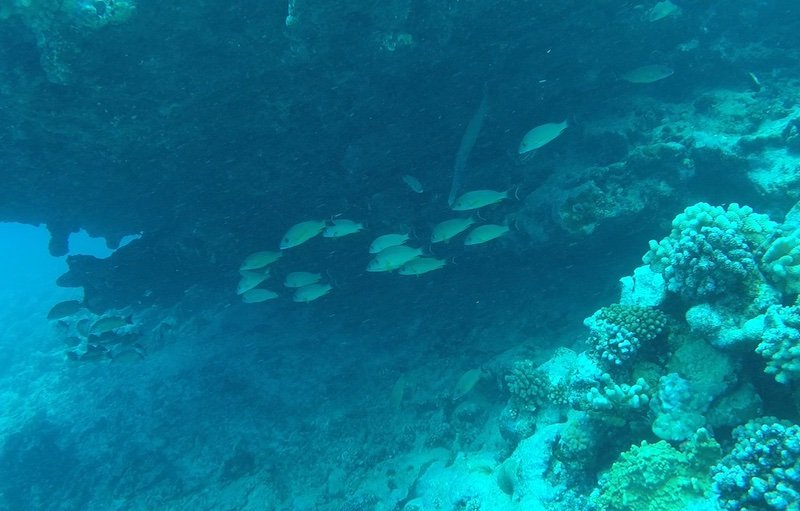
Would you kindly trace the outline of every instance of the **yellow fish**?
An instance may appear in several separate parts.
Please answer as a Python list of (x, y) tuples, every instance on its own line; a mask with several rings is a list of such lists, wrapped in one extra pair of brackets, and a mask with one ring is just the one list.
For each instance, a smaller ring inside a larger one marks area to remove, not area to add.
[(84, 307), (81, 302), (77, 300), (69, 300), (67, 301), (63, 301), (56, 304), (51, 308), (47, 315), (47, 319), (51, 320), (60, 319), (75, 314)]
[(621, 79), (628, 82), (636, 84), (646, 84), (655, 82), (666, 78), (674, 74), (674, 70), (667, 66), (656, 64), (654, 65), (645, 65), (627, 72), (621, 75)]
[(477, 222), (471, 217), (467, 218), (457, 218), (444, 221), (434, 226), (431, 238), (431, 242), (434, 243), (447, 241), (461, 233)]
[(303, 272), (292, 272), (285, 277), (284, 286), (288, 288), (298, 288), (319, 282), (323, 276), (319, 273)]
[(371, 244), (369, 248), (369, 254), (376, 254), (391, 246), (395, 246), (403, 244), (410, 239), (408, 234), (385, 234), (375, 239)]
[(347, 219), (335, 219), (331, 221), (332, 225), (325, 227), (323, 231), (323, 237), (332, 238), (340, 237), (356, 233), (363, 229), (363, 224)]
[(296, 289), (296, 290), (293, 296), (293, 301), (297, 302), (306, 303), (313, 301), (329, 293), (333, 289), (331, 285), (327, 283), (315, 283)]
[(263, 273), (249, 272), (249, 271), (243, 274), (237, 286), (237, 294), (241, 295), (257, 286), (269, 278), (269, 272)]
[(276, 261), (282, 256), (282, 252), (270, 251), (259, 251), (261, 252), (256, 252), (246, 257), (240, 267), (240, 271), (254, 270), (263, 268), (271, 264)]
[(297, 246), (309, 240), (318, 235), (325, 229), (326, 225), (325, 221), (318, 221), (312, 220), (298, 223), (291, 227), (285, 234), (280, 243), (280, 249), (283, 250)]
[(518, 149), (518, 154), (523, 154), (540, 148), (551, 142), (561, 135), (568, 126), (567, 120), (560, 123), (550, 123), (541, 125), (534, 128), (527, 132), (523, 138)]
[(397, 245), (388, 247), (376, 255), (369, 263), (367, 267), (367, 272), (379, 272), (392, 271), (398, 269), (408, 262), (422, 254), (422, 248), (415, 248), (404, 245)]
[(275, 292), (267, 289), (259, 288), (255, 288), (247, 291), (241, 294), (243, 303), (258, 303), (273, 299), (278, 298), (279, 295)]
[(475, 228), (467, 234), (464, 243), (466, 245), (475, 245), (485, 243), (500, 237), (511, 231), (507, 225), (491, 224), (486, 224)]
[(397, 271), (401, 275), (420, 275), (443, 268), (447, 264), (445, 260), (426, 257), (418, 257), (406, 263)]
[(90, 334), (99, 335), (129, 325), (133, 324), (132, 318), (131, 314), (127, 317), (113, 316), (104, 317), (97, 320), (90, 328)]
[(503, 192), (491, 190), (475, 190), (463, 194), (452, 204), (451, 209), (455, 211), (464, 211), (476, 209), (493, 204), (498, 203), (509, 198), (509, 190)]

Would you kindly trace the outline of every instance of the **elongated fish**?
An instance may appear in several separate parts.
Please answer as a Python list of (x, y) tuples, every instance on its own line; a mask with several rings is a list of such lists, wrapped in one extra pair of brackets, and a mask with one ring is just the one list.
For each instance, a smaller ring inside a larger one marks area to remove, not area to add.
[(424, 188), (421, 182), (415, 177), (408, 174), (404, 174), (401, 178), (406, 185), (415, 193), (424, 193)]
[(484, 91), (481, 103), (468, 124), (460, 142), (458, 150), (456, 154), (453, 177), (448, 198), (448, 205), (452, 205), (456, 199), (460, 190), (462, 184), (468, 158), (478, 138), (485, 118), (488, 111), (488, 86), (484, 83)]
[(120, 316), (109, 316), (98, 319), (90, 328), (90, 334), (99, 335), (129, 325), (133, 324), (132, 315), (124, 317)]

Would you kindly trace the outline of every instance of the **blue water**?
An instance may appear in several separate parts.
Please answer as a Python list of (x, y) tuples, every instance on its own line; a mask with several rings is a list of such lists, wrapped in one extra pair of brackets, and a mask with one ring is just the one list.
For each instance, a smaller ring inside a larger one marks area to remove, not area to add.
[[(0, 1), (0, 511), (276, 510), (375, 511), (491, 510), (799, 510), (800, 500), (800, 310), (800, 123), (797, 74), (800, 10), (793, 2), (477, 2), (214, 2), (172, 3), (149, 0), (38, 2)], [(399, 256), (367, 253), (372, 240), (387, 233), (408, 234), (406, 244), (442, 266), (420, 276)], [(245, 259), (295, 236), (276, 262), (242, 270)], [(444, 220), (470, 218), (473, 224), (444, 243), (431, 240)], [(290, 289), (283, 280), (297, 270), (318, 274), (320, 288)], [(448, 195), (481, 191), (475, 210), (452, 211)], [(475, 227), (492, 224), (498, 237), (471, 245)], [(343, 219), (361, 224), (356, 232), (338, 237), (327, 232)], [(303, 236), (290, 228), (307, 220), (319, 227)]]

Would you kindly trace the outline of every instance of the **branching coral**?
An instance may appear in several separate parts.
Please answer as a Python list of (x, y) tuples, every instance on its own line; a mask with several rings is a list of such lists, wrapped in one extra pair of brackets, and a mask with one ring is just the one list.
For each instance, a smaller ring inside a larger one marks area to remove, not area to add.
[(726, 208), (699, 203), (688, 208), (674, 219), (670, 235), (659, 242), (651, 241), (649, 252), (642, 258), (645, 263), (664, 275), (669, 290), (688, 299), (717, 297), (726, 293), (742, 290), (752, 280), (759, 280), (758, 262), (766, 250), (767, 244), (778, 233), (778, 225), (766, 215), (754, 213), (752, 208), (732, 203)]
[(707, 470), (718, 460), (719, 444), (702, 428), (687, 444), (684, 451), (679, 451), (663, 440), (654, 444), (643, 442), (624, 453), (600, 479), (598, 487), (591, 495), (591, 501), (596, 509), (604, 511), (669, 511), (683, 509), (693, 501), (702, 499), (712, 484)]
[(773, 417), (766, 417), (750, 422), (735, 429), (733, 435), (736, 442), (731, 452), (712, 468), (715, 492), (719, 495), (722, 508), (729, 511), (750, 510), (787, 510), (798, 511), (800, 505), (800, 426), (783, 421), (779, 421)]
[(661, 333), (666, 325), (666, 316), (656, 308), (614, 304), (602, 308), (589, 317), (583, 323), (591, 329), (588, 342), (594, 347), (600, 358), (615, 366), (619, 366), (634, 356), (641, 346), (642, 342), (647, 342), (653, 339)]
[(787, 384), (791, 381), (800, 379), (800, 305), (795, 305), (790, 307), (780, 306), (773, 306), (768, 309), (764, 319), (764, 330), (760, 342), (755, 351), (768, 359), (765, 372), (772, 374), (778, 382)]

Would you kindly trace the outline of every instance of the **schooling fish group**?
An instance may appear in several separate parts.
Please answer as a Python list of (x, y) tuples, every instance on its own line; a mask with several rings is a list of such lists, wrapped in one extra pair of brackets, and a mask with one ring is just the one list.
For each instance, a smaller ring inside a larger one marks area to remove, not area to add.
[[(237, 293), (245, 303), (258, 303), (278, 298), (280, 293), (265, 286), (273, 274), (271, 268), (286, 253), (320, 235), (325, 238), (340, 238), (364, 231), (364, 224), (350, 219), (335, 218), (329, 221), (321, 220), (306, 220), (291, 226), (280, 240), (279, 251), (261, 251), (253, 253), (246, 257), (239, 267), (240, 279), (237, 285)], [(421, 247), (408, 245), (410, 233), (384, 233), (370, 242), (367, 252), (373, 256), (366, 266), (366, 271), (371, 273), (394, 272), (400, 275), (422, 275), (442, 268), (447, 264), (447, 260), (433, 257)], [(460, 234), (472, 228), (464, 239), (464, 245), (478, 245), (494, 240), (510, 232), (509, 226), (501, 224), (485, 224), (474, 227), (478, 222), (475, 216), (451, 218), (433, 225), (429, 240), (431, 244), (448, 242)], [(293, 269), (284, 275), (283, 287), (290, 289), (292, 301), (306, 303), (322, 298), (333, 290), (333, 284), (323, 279), (322, 273)], [(473, 211), (499, 203), (510, 198), (511, 191), (475, 190), (464, 193), (453, 202), (451, 209), (458, 212)]]

